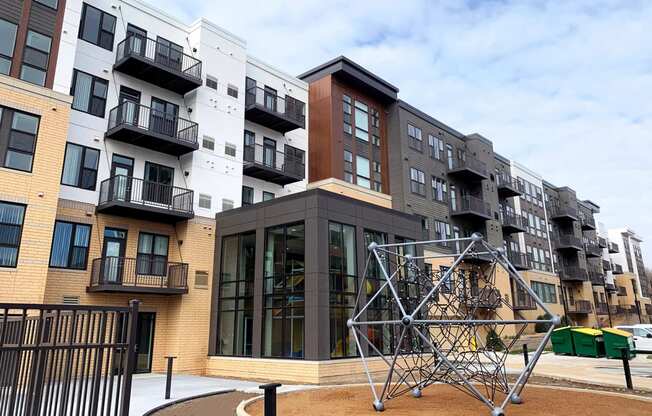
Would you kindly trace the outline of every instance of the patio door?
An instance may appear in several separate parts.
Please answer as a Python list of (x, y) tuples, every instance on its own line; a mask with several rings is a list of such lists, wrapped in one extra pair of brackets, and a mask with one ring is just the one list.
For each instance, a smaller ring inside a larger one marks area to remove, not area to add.
[(138, 127), (140, 106), (141, 93), (138, 91), (121, 85), (119, 96), (119, 110), (118, 115), (120, 124), (121, 123)]
[(268, 138), (264, 138), (263, 145), (263, 164), (268, 167), (275, 168), (276, 166), (275, 160), (276, 158), (276, 141)]
[(132, 54), (136, 54), (142, 56), (146, 56), (147, 32), (142, 29), (131, 24), (127, 24), (127, 38), (130, 38), (129, 45)]
[(129, 157), (113, 154), (112, 158), (111, 171), (110, 175), (113, 179), (109, 190), (111, 197), (110, 199), (114, 201), (123, 201), (127, 202), (131, 200), (131, 193), (133, 181), (133, 169), (134, 159)]
[(156, 314), (152, 312), (139, 312), (138, 317), (137, 333), (136, 352), (136, 362), (135, 373), (147, 373), (151, 372), (153, 350), (153, 346), (155, 326), (155, 318)]
[(122, 284), (124, 268), (124, 259), (126, 246), (127, 230), (106, 227), (104, 231), (104, 237), (102, 259), (102, 266), (103, 282), (111, 284)]
[(168, 40), (161, 37), (157, 37), (156, 44), (156, 56), (155, 61), (171, 69), (182, 71), (183, 47)]
[(264, 91), (264, 99), (265, 107), (269, 110), (275, 112), (277, 112), (277, 91), (271, 87), (265, 86)]
[(143, 188), (143, 200), (159, 204), (168, 205), (172, 205), (174, 169), (169, 167), (146, 161)]
[(172, 137), (177, 137), (177, 128), (179, 109), (178, 105), (153, 97), (151, 99), (150, 122), (150, 130), (156, 133)]

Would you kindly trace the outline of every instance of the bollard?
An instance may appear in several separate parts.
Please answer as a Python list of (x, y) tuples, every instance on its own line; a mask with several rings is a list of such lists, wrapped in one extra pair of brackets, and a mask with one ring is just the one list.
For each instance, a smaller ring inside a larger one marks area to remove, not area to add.
[(167, 362), (166, 384), (165, 391), (165, 398), (166, 400), (170, 399), (171, 387), (172, 376), (173, 360), (177, 358), (176, 356), (166, 356)]
[(276, 416), (276, 389), (282, 385), (279, 383), (271, 383), (258, 386), (260, 389), (264, 390), (264, 416)]
[(625, 376), (627, 390), (633, 390), (633, 385), (632, 381), (630, 368), (629, 363), (629, 349), (627, 348), (622, 347), (621, 349), (620, 347), (621, 353), (621, 357), (623, 361), (623, 365)]
[(526, 368), (529, 364), (529, 355), (528, 348), (527, 344), (523, 344), (523, 352), (524, 364)]

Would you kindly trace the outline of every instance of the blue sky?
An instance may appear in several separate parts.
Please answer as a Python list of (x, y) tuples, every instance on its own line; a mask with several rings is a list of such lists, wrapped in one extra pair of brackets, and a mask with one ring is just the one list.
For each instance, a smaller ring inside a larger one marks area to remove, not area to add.
[(156, 0), (156, 5), (188, 22), (203, 16), (247, 40), (250, 53), (294, 75), (336, 56), (348, 56), (400, 88), (400, 97), (463, 133), (477, 132), (493, 140), (496, 151), (537, 171), (555, 185), (572, 185), (580, 198), (591, 199), (603, 208), (599, 219), (609, 227), (631, 226), (648, 242), (643, 246), (647, 265), (652, 265), (652, 116), (652, 1), (417, 1), (326, 1), (319, 0), (214, 2), (195, 0)]

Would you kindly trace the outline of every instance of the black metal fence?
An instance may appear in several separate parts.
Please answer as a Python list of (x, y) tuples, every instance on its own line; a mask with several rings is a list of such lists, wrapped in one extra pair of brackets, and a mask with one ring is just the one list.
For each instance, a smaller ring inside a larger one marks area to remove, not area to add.
[(272, 147), (268, 147), (260, 144), (245, 144), (244, 147), (243, 159), (245, 163), (254, 163), (300, 178), (305, 178), (305, 172), (304, 151), (290, 146), (285, 146), (285, 152), (279, 151)]
[(132, 376), (135, 364), (135, 347), (139, 302), (133, 300), (127, 308), (112, 307), (32, 304), (0, 304), (0, 416), (45, 416), (87, 416), (129, 416)]
[(287, 95), (283, 97), (279, 96), (275, 91), (255, 86), (246, 89), (245, 100), (245, 106), (258, 105), (273, 113), (283, 116), (305, 127), (305, 103), (299, 100)]

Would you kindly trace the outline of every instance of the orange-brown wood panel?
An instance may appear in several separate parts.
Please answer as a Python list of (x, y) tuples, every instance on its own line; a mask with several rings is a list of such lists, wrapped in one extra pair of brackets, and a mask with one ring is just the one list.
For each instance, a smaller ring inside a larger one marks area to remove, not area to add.
[[(319, 80), (315, 81), (310, 84), (309, 95), (309, 169), (309, 182), (313, 182), (332, 177), (334, 177), (334, 169), (332, 165), (334, 159), (333, 152), (332, 136), (333, 116), (331, 89), (331, 76), (327, 76)], [(341, 179), (341, 175), (336, 177)]]

